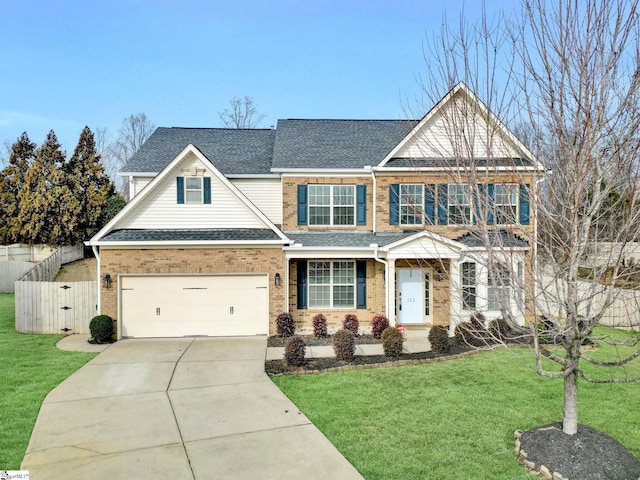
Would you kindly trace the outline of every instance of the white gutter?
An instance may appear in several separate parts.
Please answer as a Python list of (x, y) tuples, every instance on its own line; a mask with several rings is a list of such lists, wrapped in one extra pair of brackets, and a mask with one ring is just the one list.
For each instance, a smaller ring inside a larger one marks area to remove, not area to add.
[(389, 278), (389, 268), (388, 261), (383, 259), (379, 257), (379, 245), (376, 243), (374, 251), (374, 259), (381, 263), (385, 266), (385, 280), (384, 284), (385, 294), (385, 316), (389, 319), (389, 296), (388, 292), (390, 284), (392, 283)]
[(101, 265), (99, 251), (95, 245), (91, 245), (94, 255), (96, 259), (97, 267), (97, 310), (96, 315), (100, 315), (101, 313)]
[(376, 196), (377, 188), (377, 182), (374, 169), (370, 165), (364, 168), (371, 170), (372, 184), (372, 198), (373, 202), (372, 206), (373, 210), (372, 215), (372, 220), (373, 224), (372, 227), (372, 231), (375, 235), (377, 229), (376, 228), (376, 202), (377, 194)]

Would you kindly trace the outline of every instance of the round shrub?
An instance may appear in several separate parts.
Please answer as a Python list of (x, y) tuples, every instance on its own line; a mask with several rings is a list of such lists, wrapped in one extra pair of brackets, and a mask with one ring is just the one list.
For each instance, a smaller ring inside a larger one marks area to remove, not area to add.
[(489, 322), (488, 330), (492, 337), (493, 338), (499, 340), (505, 340), (510, 336), (511, 332), (511, 328), (509, 324), (506, 320), (502, 318), (498, 318)]
[(113, 333), (113, 322), (111, 317), (107, 315), (99, 315), (92, 318), (89, 325), (91, 335), (94, 342), (99, 343), (106, 343), (111, 341)]
[(337, 360), (349, 362), (353, 361), (355, 354), (355, 336), (351, 331), (344, 329), (340, 329), (333, 335), (333, 346), (336, 357)]
[(389, 322), (386, 316), (379, 314), (373, 316), (370, 324), (371, 326), (371, 330), (372, 336), (376, 339), (380, 339), (381, 335), (385, 328), (389, 327)]
[(358, 335), (359, 323), (357, 316), (354, 314), (346, 314), (343, 323), (343, 328), (349, 331), (356, 336)]
[(295, 334), (295, 324), (291, 313), (287, 312), (283, 312), (277, 316), (276, 320), (277, 332), (278, 336), (283, 337), (289, 337)]
[(403, 337), (400, 331), (394, 327), (388, 326), (390, 327), (385, 328), (381, 335), (383, 349), (385, 356), (397, 358), (402, 355), (403, 341)]
[(437, 354), (441, 354), (449, 352), (449, 341), (448, 328), (440, 325), (436, 325), (430, 329), (428, 336), (432, 351)]
[(476, 336), (474, 327), (471, 322), (462, 322), (455, 326), (454, 335), (456, 343), (460, 345), (473, 346), (477, 339)]
[(325, 338), (328, 336), (327, 327), (327, 321), (325, 317), (322, 313), (319, 313), (314, 316), (312, 320), (313, 324), (313, 330), (315, 338)]
[(289, 337), (285, 345), (284, 359), (286, 364), (290, 366), (299, 367), (305, 363), (305, 355), (306, 345), (303, 338), (298, 335), (294, 335)]

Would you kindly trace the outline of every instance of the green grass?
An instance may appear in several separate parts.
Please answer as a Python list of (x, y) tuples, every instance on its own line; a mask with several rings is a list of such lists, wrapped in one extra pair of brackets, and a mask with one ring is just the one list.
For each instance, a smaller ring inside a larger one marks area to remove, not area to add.
[[(273, 378), (274, 383), (293, 401), (367, 479), (475, 479), (479, 478), (534, 479), (515, 461), (513, 431), (562, 420), (562, 379), (542, 378), (536, 374), (533, 350), (514, 348), (482, 353), (461, 359), (423, 365), (337, 372), (310, 376)], [(612, 436), (640, 457), (640, 417), (637, 413), (640, 396), (640, 384), (595, 385), (581, 382), (579, 386), (579, 421)], [(601, 347), (597, 352), (589, 352), (599, 358), (614, 358), (617, 354), (610, 348)], [(637, 362), (624, 371), (630, 375), (640, 372)], [(598, 333), (614, 331), (602, 329)]]
[(21, 334), (15, 331), (14, 294), (0, 294), (0, 433), (0, 470), (18, 470), (23, 457), (41, 405), (48, 392), (96, 355), (91, 353), (68, 352), (60, 350), (55, 346), (60, 337), (59, 335), (43, 335)]

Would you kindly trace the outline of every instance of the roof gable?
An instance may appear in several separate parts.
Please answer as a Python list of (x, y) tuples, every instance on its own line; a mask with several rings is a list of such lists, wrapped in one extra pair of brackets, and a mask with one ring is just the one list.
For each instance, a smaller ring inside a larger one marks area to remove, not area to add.
[[(219, 171), (207, 159), (195, 146), (189, 145), (176, 156), (123, 210), (92, 238), (89, 244), (95, 244), (108, 234), (116, 230), (164, 230), (186, 231), (190, 229), (269, 229), (282, 241), (287, 241), (286, 236), (259, 210)], [(190, 174), (196, 168), (211, 178), (212, 201), (210, 205), (201, 204), (191, 205), (176, 204), (176, 177)]]
[(529, 167), (542, 168), (533, 155), (463, 82), (460, 82), (445, 95), (422, 119), (409, 134), (404, 137), (385, 157), (377, 167), (428, 168), (449, 168), (462, 166), (460, 160), (474, 159), (473, 167)]

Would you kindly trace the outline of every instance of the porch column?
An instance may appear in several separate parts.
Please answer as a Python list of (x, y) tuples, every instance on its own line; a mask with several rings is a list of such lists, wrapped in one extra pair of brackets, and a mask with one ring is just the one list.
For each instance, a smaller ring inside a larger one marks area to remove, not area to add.
[(449, 275), (450, 283), (450, 323), (449, 325), (450, 335), (453, 335), (455, 327), (460, 321), (461, 317), (461, 310), (462, 288), (457, 258), (450, 258), (450, 271)]
[(391, 326), (396, 326), (396, 284), (395, 263), (395, 259), (389, 259), (388, 262), (387, 276), (385, 284), (387, 300), (386, 302), (387, 306), (387, 317)]

